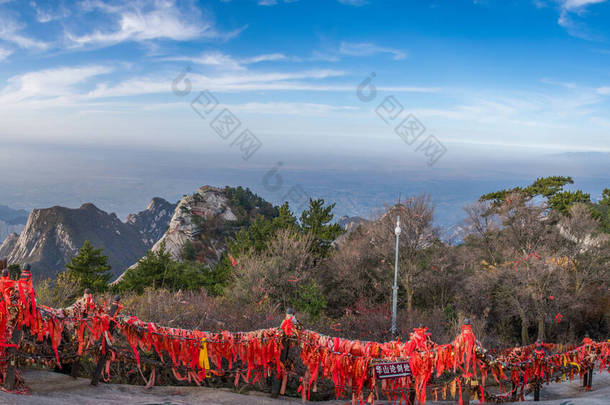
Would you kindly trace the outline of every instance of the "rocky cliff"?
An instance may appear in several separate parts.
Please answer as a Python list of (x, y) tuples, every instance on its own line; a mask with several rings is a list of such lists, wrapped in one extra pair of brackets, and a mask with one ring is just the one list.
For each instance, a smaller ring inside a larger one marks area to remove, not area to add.
[(1, 258), (8, 257), (13, 249), (19, 238), (19, 234), (13, 232), (8, 235), (4, 240), (0, 246), (0, 256)]
[(27, 221), (28, 212), (24, 210), (15, 210), (10, 208), (6, 206), (0, 205), (0, 244), (12, 233), (20, 233), (24, 227)]
[(178, 204), (170, 222), (169, 227), (165, 233), (151, 249), (158, 252), (162, 244), (175, 260), (181, 260), (185, 245), (189, 243), (198, 245), (202, 261), (212, 264), (218, 261), (224, 249), (224, 239), (220, 230), (229, 221), (236, 222), (238, 218), (231, 208), (224, 189), (208, 186), (203, 186), (195, 194), (183, 197)]
[(31, 264), (33, 275), (37, 278), (53, 277), (65, 268), (65, 264), (75, 255), (86, 239), (90, 241), (94, 246), (103, 248), (103, 253), (109, 257), (109, 262), (115, 275), (121, 274), (124, 269), (146, 253), (156, 240), (156, 236), (167, 228), (172, 205), (163, 199), (154, 199), (146, 210), (134, 215), (130, 215), (127, 222), (123, 222), (114, 214), (106, 213), (90, 203), (84, 204), (77, 210), (58, 206), (32, 211), (23, 230), (19, 236), (11, 234), (0, 247), (0, 255), (8, 257), (10, 263), (22, 263), (27, 262)]
[(137, 229), (141, 235), (141, 239), (146, 248), (150, 249), (165, 233), (176, 208), (177, 204), (173, 204), (161, 198), (155, 197), (149, 204), (147, 209), (136, 214), (130, 214), (126, 219), (126, 223), (131, 225)]
[[(277, 209), (271, 204), (254, 194), (250, 190), (241, 188), (203, 186), (192, 195), (185, 195), (177, 205), (166, 232), (154, 245), (151, 250), (157, 253), (163, 245), (166, 252), (170, 253), (173, 259), (180, 261), (185, 259), (198, 261), (212, 266), (219, 261), (226, 248), (226, 239), (234, 236), (236, 231), (243, 226), (247, 226), (258, 215), (273, 217), (277, 215)], [(138, 264), (135, 260), (130, 269)], [(184, 251), (187, 246), (189, 252)]]

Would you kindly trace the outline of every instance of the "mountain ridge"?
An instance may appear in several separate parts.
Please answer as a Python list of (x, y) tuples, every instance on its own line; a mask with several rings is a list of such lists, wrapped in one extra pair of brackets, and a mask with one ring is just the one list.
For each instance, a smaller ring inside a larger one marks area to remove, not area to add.
[(157, 229), (166, 229), (169, 215), (166, 211), (174, 206), (165, 200), (154, 198), (146, 210), (129, 216), (130, 221), (123, 222), (113, 213), (108, 213), (100, 209), (92, 203), (84, 203), (78, 208), (68, 208), (56, 205), (48, 208), (36, 209), (31, 212), (23, 230), (19, 235), (12, 232), (0, 246), (0, 254), (7, 257), (10, 263), (31, 263), (33, 275), (38, 278), (52, 277), (64, 269), (67, 262), (75, 255), (87, 239), (95, 246), (102, 248), (112, 268), (113, 275), (118, 275), (130, 264), (146, 253), (156, 240), (152, 241), (158, 234)]

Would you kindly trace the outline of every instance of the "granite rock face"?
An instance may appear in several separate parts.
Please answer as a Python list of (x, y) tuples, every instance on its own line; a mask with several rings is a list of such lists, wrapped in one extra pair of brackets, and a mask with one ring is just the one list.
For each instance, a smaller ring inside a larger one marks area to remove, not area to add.
[(132, 220), (124, 223), (113, 213), (107, 213), (90, 203), (83, 204), (80, 208), (74, 209), (57, 206), (32, 211), (22, 232), (18, 235), (14, 233), (9, 236), (0, 247), (0, 255), (8, 257), (9, 263), (31, 263), (33, 276), (40, 279), (51, 277), (64, 270), (66, 263), (75, 255), (87, 239), (92, 245), (103, 249), (103, 254), (107, 256), (114, 275), (120, 275), (124, 269), (146, 253), (155, 242), (154, 238), (167, 228), (172, 205), (163, 199), (154, 199), (147, 210), (128, 217)]
[[(172, 217), (167, 232), (152, 246), (152, 251), (158, 251), (163, 243), (166, 251), (170, 253), (175, 260), (181, 260), (184, 247), (187, 242), (195, 243), (201, 241), (200, 235), (206, 232), (206, 228), (213, 222), (215, 227), (228, 221), (236, 221), (237, 217), (232, 211), (224, 189), (208, 186), (202, 186), (195, 194), (183, 197), (178, 204)], [(210, 234), (205, 237), (205, 253), (202, 260), (210, 265), (217, 262), (225, 248), (225, 239)]]
[(23, 229), (27, 221), (28, 216), (28, 212), (24, 210), (16, 210), (4, 205), (0, 205), (0, 245), (11, 233), (15, 233), (19, 234)]
[(177, 204), (173, 204), (159, 197), (155, 197), (150, 202), (147, 209), (136, 214), (130, 214), (126, 219), (126, 223), (135, 227), (141, 234), (143, 243), (149, 250), (166, 232), (171, 219), (174, 214)]
[[(226, 249), (227, 240), (235, 236), (236, 232), (246, 227), (259, 216), (270, 218), (277, 216), (278, 212), (277, 208), (249, 190), (242, 188), (202, 186), (193, 195), (185, 195), (176, 206), (166, 231), (150, 250), (158, 253), (162, 248), (176, 261), (190, 260), (197, 261), (211, 267), (218, 263)], [(185, 249), (188, 245), (190, 253), (190, 257), (185, 257)], [(128, 270), (136, 267), (138, 263), (134, 261)], [(115, 282), (121, 281), (121, 275)]]

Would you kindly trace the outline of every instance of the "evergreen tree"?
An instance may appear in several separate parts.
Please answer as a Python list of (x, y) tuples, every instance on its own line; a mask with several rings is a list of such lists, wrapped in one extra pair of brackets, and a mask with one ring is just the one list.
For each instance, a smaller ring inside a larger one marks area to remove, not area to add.
[(88, 240), (86, 240), (76, 256), (74, 256), (66, 266), (66, 272), (68, 276), (77, 282), (81, 292), (88, 288), (95, 292), (100, 292), (105, 291), (108, 287), (108, 283), (111, 278), (110, 272), (111, 267), (108, 263), (108, 257), (102, 254), (102, 248), (94, 248)]
[(12, 264), (8, 266), (9, 274), (9, 278), (13, 279), (14, 280), (18, 280), (20, 276), (21, 270), (21, 266), (18, 264)]
[(610, 233), (610, 188), (606, 188), (602, 191), (602, 195), (596, 204), (592, 204), (592, 216), (600, 222), (602, 231), (606, 233)]
[(180, 262), (173, 260), (170, 253), (166, 251), (164, 242), (157, 252), (149, 251), (144, 258), (140, 259), (136, 267), (127, 271), (117, 286), (117, 291), (134, 291), (142, 294), (147, 287), (166, 289), (171, 291), (184, 290), (192, 290), (204, 287), (215, 295), (220, 294), (228, 279), (228, 275), (223, 274), (219, 271), (211, 270), (204, 264), (193, 261)]
[(196, 251), (191, 240), (187, 240), (184, 244), (182, 256), (183, 260), (190, 261), (191, 261), (195, 260), (196, 256)]
[(229, 248), (229, 252), (233, 257), (237, 257), (251, 249), (259, 252), (265, 249), (267, 245), (274, 237), (279, 230), (291, 230), (298, 231), (299, 227), (297, 222), (297, 218), (291, 212), (287, 201), (279, 209), (279, 215), (272, 219), (260, 215), (251, 223), (249, 227), (245, 227), (236, 233), (234, 240), (228, 243)]
[(574, 204), (578, 203), (591, 204), (591, 199), (590, 194), (582, 192), (580, 189), (574, 192), (570, 191), (565, 191), (559, 192), (553, 195), (548, 201), (550, 208), (563, 214), (564, 215), (569, 215), (569, 210)]
[(571, 191), (564, 190), (564, 186), (575, 183), (571, 177), (557, 176), (550, 176), (536, 179), (532, 184), (526, 187), (517, 187), (510, 189), (501, 190), (486, 194), (480, 197), (480, 201), (492, 201), (492, 209), (487, 213), (497, 212), (497, 209), (509, 199), (510, 194), (515, 193), (519, 193), (525, 196), (528, 201), (540, 196), (545, 199), (550, 210), (557, 212), (564, 216), (570, 216), (570, 208), (579, 203), (587, 205), (592, 217), (599, 221), (601, 230), (606, 233), (610, 233), (610, 189), (607, 188), (603, 190), (601, 199), (596, 203), (592, 202), (590, 194), (585, 193), (581, 190)]
[(330, 204), (325, 207), (325, 202), (322, 198), (314, 200), (310, 198), (309, 203), (309, 208), (304, 211), (301, 216), (301, 227), (303, 232), (312, 234), (316, 241), (313, 250), (315, 254), (321, 257), (327, 256), (330, 250), (331, 244), (337, 237), (345, 232), (338, 223), (331, 224), (334, 215), (331, 213), (336, 204)]
[(571, 177), (558, 176), (551, 176), (547, 177), (538, 178), (530, 185), (524, 188), (520, 187), (515, 187), (511, 189), (506, 189), (486, 194), (480, 197), (480, 201), (492, 201), (495, 206), (501, 205), (508, 197), (511, 193), (520, 193), (531, 199), (537, 196), (541, 196), (549, 200), (553, 199), (555, 195), (563, 191), (563, 187), (567, 184), (573, 184), (574, 182)]
[(297, 230), (299, 227), (296, 218), (291, 211), (288, 202), (284, 202), (279, 208), (279, 215), (273, 219), (273, 225), (275, 230), (284, 229)]
[(251, 250), (255, 252), (261, 252), (266, 249), (270, 241), (274, 239), (278, 231), (286, 229), (296, 231), (300, 230), (297, 219), (292, 213), (287, 201), (278, 209), (278, 216), (272, 219), (259, 214), (253, 222), (247, 227), (244, 227), (237, 232), (234, 239), (227, 242), (227, 250), (223, 254), (220, 261), (214, 266), (213, 271), (216, 278), (223, 283), (218, 285), (212, 293), (221, 293), (222, 289), (233, 273), (234, 261)]
[(599, 206), (600, 205), (610, 206), (610, 188), (605, 188), (602, 193), (602, 197), (598, 202)]

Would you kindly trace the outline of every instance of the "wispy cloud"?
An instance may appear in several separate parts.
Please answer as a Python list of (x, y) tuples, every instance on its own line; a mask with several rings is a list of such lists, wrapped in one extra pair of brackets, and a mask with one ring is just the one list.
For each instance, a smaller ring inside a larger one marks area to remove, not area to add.
[(299, 1), (297, 0), (258, 0), (258, 5), (265, 6), (272, 6), (276, 5), (281, 2), (286, 3), (293, 3)]
[(600, 38), (591, 32), (587, 25), (582, 22), (575, 21), (574, 14), (581, 17), (586, 11), (588, 6), (589, 6), (606, 2), (608, 0), (559, 0), (560, 15), (558, 19), (558, 24), (564, 28), (572, 36), (583, 39), (590, 40), (599, 40)]
[(604, 96), (609, 95), (610, 97), (610, 86), (602, 86), (604, 87), (600, 87), (597, 89), (597, 93)]
[[(313, 70), (289, 72), (281, 72), (261, 73), (245, 71), (232, 74), (224, 74), (216, 76), (210, 76), (194, 73), (189, 75), (189, 79), (192, 83), (193, 88), (206, 89), (222, 92), (273, 90), (322, 90), (333, 86), (325, 85), (319, 85), (314, 82), (321, 80), (345, 75), (343, 71), (324, 69), (322, 70)], [(132, 78), (115, 85), (99, 84), (95, 90), (86, 95), (91, 98), (120, 97), (147, 94), (167, 94), (169, 87), (167, 77), (149, 77), (147, 78)], [(353, 86), (349, 86), (350, 90), (353, 90)]]
[(94, 77), (111, 72), (113, 69), (107, 66), (93, 65), (92, 66), (72, 67), (66, 67), (30, 72), (9, 78), (7, 82), (7, 86), (0, 91), (0, 101), (3, 103), (17, 103), (25, 101), (32, 101), (75, 96), (79, 93), (78, 86), (84, 84)]
[(394, 60), (402, 60), (407, 57), (407, 53), (398, 49), (387, 47), (379, 46), (369, 42), (354, 43), (348, 42), (342, 42), (339, 49), (339, 54), (350, 56), (371, 56), (376, 54), (385, 53), (391, 54)]
[(5, 59), (13, 53), (13, 51), (5, 48), (0, 47), (0, 61), (4, 60)]
[(21, 33), (25, 26), (7, 17), (0, 16), (0, 39), (9, 42), (13, 43), (24, 49), (32, 49), (43, 50), (48, 48), (50, 44), (29, 37)]
[(186, 61), (201, 65), (212, 66), (219, 69), (230, 70), (245, 70), (247, 65), (249, 65), (263, 62), (288, 60), (289, 59), (286, 55), (279, 53), (262, 54), (244, 58), (236, 58), (230, 55), (215, 51), (213, 52), (207, 52), (200, 55), (191, 57), (187, 56), (163, 58), (164, 60), (175, 61)]
[(199, 9), (192, 7), (185, 9), (178, 7), (176, 1), (166, 0), (157, 0), (150, 2), (143, 2), (139, 1), (123, 3), (110, 3), (99, 1), (88, 1), (82, 4), (84, 11), (100, 11), (109, 16), (112, 21), (109, 28), (105, 30), (99, 29), (87, 34), (79, 35), (71, 33), (67, 34), (68, 39), (77, 46), (92, 45), (111, 45), (126, 41), (146, 41), (158, 39), (167, 39), (177, 41), (182, 41), (203, 38), (229, 39), (239, 34), (244, 29), (242, 28), (229, 32), (219, 32), (210, 18), (201, 15)]
[(40, 23), (47, 23), (52, 21), (61, 19), (66, 18), (71, 14), (70, 10), (61, 2), (56, 3), (49, 7), (49, 5), (43, 5), (39, 2), (34, 1), (30, 1), (30, 5), (34, 10), (36, 14), (36, 20)]
[(248, 64), (264, 62), (271, 61), (278, 61), (285, 60), (289, 59), (284, 54), (278, 53), (272, 53), (270, 54), (263, 54), (248, 58), (242, 60), (242, 63)]
[(226, 106), (233, 111), (246, 113), (267, 114), (273, 115), (324, 116), (332, 113), (347, 112), (357, 110), (357, 108), (352, 106), (341, 106), (315, 103), (281, 102), (271, 102), (265, 103), (253, 102), (251, 103), (237, 104)]
[(578, 10), (582, 9), (582, 8), (592, 4), (596, 4), (605, 2), (607, 0), (563, 0), (563, 4), (562, 5), (564, 9), (569, 10)]
[(336, 0), (340, 3), (347, 5), (359, 7), (363, 6), (369, 3), (368, 0)]

